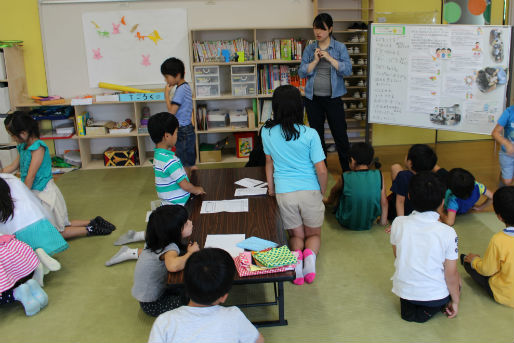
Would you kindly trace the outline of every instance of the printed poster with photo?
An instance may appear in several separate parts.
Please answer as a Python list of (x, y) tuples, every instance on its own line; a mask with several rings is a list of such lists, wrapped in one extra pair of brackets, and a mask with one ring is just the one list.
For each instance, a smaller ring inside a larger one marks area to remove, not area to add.
[[(161, 62), (170, 57), (177, 57), (185, 63), (185, 70), (189, 70), (189, 45), (186, 9), (174, 8), (176, 9), (146, 10), (134, 10), (84, 13), (82, 17), (90, 88), (97, 88), (99, 82), (104, 82), (125, 85), (141, 85), (160, 84), (164, 82), (160, 70)], [(188, 72), (185, 77), (189, 78)]]
[(505, 107), (506, 93), (509, 72), (510, 40), (510, 28), (502, 26), (440, 25), (372, 25), (370, 76), (369, 117), (370, 122), (486, 134), (490, 134)]

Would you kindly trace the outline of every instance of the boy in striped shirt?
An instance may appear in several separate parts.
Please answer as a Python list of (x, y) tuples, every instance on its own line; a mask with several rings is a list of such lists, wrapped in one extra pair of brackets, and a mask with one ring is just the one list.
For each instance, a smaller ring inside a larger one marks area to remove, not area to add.
[(156, 145), (154, 152), (154, 166), (156, 189), (159, 198), (163, 205), (168, 204), (172, 204), (185, 205), (189, 198), (191, 193), (195, 195), (205, 194), (204, 188), (191, 184), (180, 160), (171, 149), (177, 143), (177, 135), (179, 123), (175, 116), (167, 112), (162, 112), (154, 115), (149, 119), (148, 125), (148, 129), (151, 139)]

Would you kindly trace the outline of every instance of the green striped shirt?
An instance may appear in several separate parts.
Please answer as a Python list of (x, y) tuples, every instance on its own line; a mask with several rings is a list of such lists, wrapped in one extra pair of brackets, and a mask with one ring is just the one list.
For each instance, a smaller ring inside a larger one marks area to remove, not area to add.
[(190, 196), (190, 193), (182, 189), (179, 184), (183, 179), (189, 180), (180, 160), (173, 152), (165, 149), (157, 148), (154, 151), (154, 166), (156, 190), (159, 198), (163, 204), (174, 204), (185, 205)]

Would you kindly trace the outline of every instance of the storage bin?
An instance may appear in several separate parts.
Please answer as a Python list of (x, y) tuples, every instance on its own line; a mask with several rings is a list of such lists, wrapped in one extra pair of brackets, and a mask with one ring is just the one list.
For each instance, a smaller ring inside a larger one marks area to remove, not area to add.
[(219, 75), (219, 67), (217, 66), (210, 66), (206, 67), (194, 67), (194, 70), (195, 76), (204, 75)]
[(256, 95), (256, 84), (254, 83), (233, 83), (232, 86), (232, 95), (235, 96)]
[(255, 75), (232, 75), (232, 83), (251, 82), (255, 82)]
[(195, 84), (198, 85), (204, 85), (219, 84), (219, 77), (216, 75), (210, 76), (212, 75), (207, 75), (203, 76), (195, 76)]
[(231, 81), (232, 95), (236, 96), (257, 95), (256, 72), (256, 67), (253, 65), (249, 65), (239, 66), (235, 65), (231, 67)]
[(130, 147), (111, 147), (107, 149), (104, 153), (104, 166), (132, 166), (139, 165), (139, 161), (138, 150), (136, 146)]
[(255, 74), (255, 66), (253, 65), (244, 65), (240, 66), (236, 65), (232, 65), (234, 66), (231, 66), (231, 73), (232, 75), (243, 74)]
[(236, 152), (237, 158), (245, 158), (249, 157), (250, 154), (253, 149), (255, 133), (253, 132), (247, 132), (243, 133), (234, 133), (234, 134), (236, 141)]
[(240, 128), (247, 128), (248, 126), (248, 116), (245, 110), (233, 110), (229, 112), (230, 121), (230, 125), (233, 127)]
[(228, 117), (226, 112), (225, 111), (217, 110), (212, 110), (207, 112), (207, 123), (208, 129), (218, 128), (222, 128), (227, 126)]
[(197, 97), (215, 97), (220, 95), (219, 66), (209, 66), (207, 67), (194, 67), (195, 87)]
[(196, 85), (196, 96), (199, 97), (215, 97), (220, 95), (220, 91), (219, 84), (215, 84), (211, 85)]
[(9, 96), (9, 92), (8, 87), (2, 87), (0, 84), (0, 113), (4, 114), (8, 112), (10, 112), (9, 111), (11, 107)]

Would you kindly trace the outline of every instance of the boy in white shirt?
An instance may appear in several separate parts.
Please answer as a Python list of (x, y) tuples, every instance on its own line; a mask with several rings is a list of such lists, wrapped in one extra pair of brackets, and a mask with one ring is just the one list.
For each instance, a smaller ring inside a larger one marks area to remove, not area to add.
[(264, 343), (264, 338), (254, 326), (236, 306), (224, 307), (219, 305), (226, 301), (235, 275), (235, 267), (233, 259), (226, 251), (216, 248), (207, 248), (194, 253), (189, 257), (184, 270), (184, 280), (187, 293), (190, 298), (189, 304), (168, 312), (161, 314), (154, 323), (149, 338), (149, 343), (182, 343), (191, 342), (200, 343), (204, 342), (213, 343)]
[(420, 173), (413, 176), (410, 182), (408, 194), (414, 209), (411, 215), (397, 217), (392, 223), (390, 240), (395, 258), (395, 272), (393, 276), (393, 293), (400, 297), (401, 305), (401, 318), (407, 321), (425, 322), (438, 312), (443, 311), (449, 318), (453, 318), (457, 315), (460, 295), (460, 277), (457, 270), (458, 248), (458, 238), (453, 228), (440, 222), (438, 212), (443, 206), (445, 192), (444, 188), (436, 176), (430, 173)]

